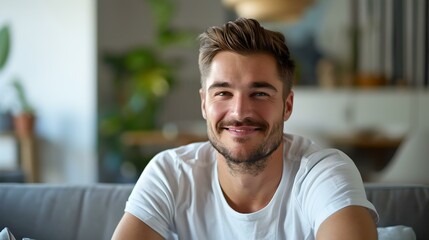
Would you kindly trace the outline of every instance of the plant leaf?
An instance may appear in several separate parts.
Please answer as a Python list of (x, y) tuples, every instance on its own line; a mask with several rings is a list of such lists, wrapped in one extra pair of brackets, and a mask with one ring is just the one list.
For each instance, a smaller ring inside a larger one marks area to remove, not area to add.
[(10, 48), (10, 31), (8, 26), (5, 26), (0, 29), (0, 70), (3, 68), (6, 63), (9, 54)]
[(156, 24), (158, 29), (164, 29), (168, 27), (172, 19), (173, 14), (175, 11), (175, 6), (173, 0), (148, 0), (148, 2), (150, 6), (153, 13), (155, 24)]
[(169, 29), (165, 29), (161, 32), (159, 33), (158, 42), (161, 46), (162, 47), (167, 47), (172, 45), (176, 45), (191, 46), (195, 43), (196, 36), (194, 32), (190, 31), (182, 30), (176, 30), (171, 28)]

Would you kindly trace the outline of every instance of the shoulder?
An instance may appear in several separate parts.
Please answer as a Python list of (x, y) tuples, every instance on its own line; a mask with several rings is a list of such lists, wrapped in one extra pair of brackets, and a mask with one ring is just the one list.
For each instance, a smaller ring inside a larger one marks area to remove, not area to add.
[[(136, 216), (167, 239), (172, 233), (174, 219), (178, 208), (185, 209), (189, 209), (188, 205), (192, 203), (192, 200), (197, 198), (195, 196), (204, 194), (204, 188), (207, 192), (211, 185), (211, 177), (215, 164), (213, 148), (209, 142), (199, 142), (163, 151), (159, 153), (150, 161), (138, 180), (130, 196), (126, 206), (126, 211)], [(185, 215), (179, 214), (181, 218)]]
[(372, 210), (375, 216), (376, 215), (374, 207), (367, 201), (363, 185), (362, 179), (358, 170), (354, 163), (346, 154), (339, 150), (330, 148), (322, 148), (310, 140), (297, 136), (291, 137), (290, 147), (290, 151), (296, 154), (289, 153), (295, 160), (299, 166), (295, 177), (293, 189), (293, 194), (299, 205), (301, 210), (314, 228), (316, 230), (323, 220), (335, 212), (347, 206), (354, 205), (362, 206)]
[(326, 148), (322, 147), (312, 140), (298, 135), (284, 134), (285, 149), (284, 151), (285, 155), (285, 159), (293, 161), (299, 162), (300, 166), (304, 172), (308, 172), (317, 170), (321, 170), (324, 168), (330, 168), (339, 165), (350, 165), (353, 169), (354, 165), (352, 160), (344, 153), (337, 149), (330, 148)]
[(149, 202), (164, 202), (166, 206), (173, 206), (174, 200), (179, 190), (179, 184), (183, 184), (183, 180), (188, 181), (183, 186), (189, 187), (195, 179), (195, 175), (199, 172), (209, 172), (212, 168), (208, 167), (213, 160), (211, 156), (212, 149), (210, 143), (200, 142), (162, 151), (152, 158), (141, 174), (134, 188), (131, 199), (144, 199)]
[(201, 165), (210, 164), (213, 160), (212, 156), (214, 150), (212, 146), (209, 142), (197, 142), (171, 149), (165, 150), (157, 154), (150, 162), (150, 164), (154, 164), (166, 166), (177, 167), (183, 165), (190, 165), (188, 166), (197, 165)]
[(323, 150), (324, 149), (312, 140), (308, 138), (302, 136), (290, 134), (284, 134), (283, 136), (284, 146), (284, 150), (285, 158), (292, 161), (297, 161), (302, 162), (303, 159), (307, 159), (312, 155)]
[(302, 199), (306, 199), (310, 200), (316, 196), (322, 197), (348, 190), (355, 189), (360, 193), (363, 189), (363, 183), (359, 172), (355, 164), (346, 154), (339, 150), (331, 148), (322, 148), (310, 140), (297, 136), (293, 136), (290, 145), (288, 155), (296, 160), (297, 170), (294, 182), (294, 193)]

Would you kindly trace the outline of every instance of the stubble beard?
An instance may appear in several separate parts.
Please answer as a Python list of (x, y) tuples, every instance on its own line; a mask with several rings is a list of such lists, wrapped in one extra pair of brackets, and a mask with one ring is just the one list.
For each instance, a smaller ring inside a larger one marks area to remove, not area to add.
[[(254, 176), (258, 175), (266, 168), (269, 158), (274, 151), (278, 149), (281, 144), (283, 140), (283, 119), (274, 124), (272, 129), (268, 135), (265, 141), (261, 142), (261, 144), (255, 149), (245, 156), (241, 157), (237, 156), (234, 156), (233, 152), (223, 143), (218, 139), (216, 137), (212, 130), (208, 130), (208, 136), (209, 140), (214, 148), (226, 159), (226, 162), (230, 170), (231, 174), (235, 175), (242, 174), (248, 174)], [(239, 138), (236, 142), (240, 142)]]

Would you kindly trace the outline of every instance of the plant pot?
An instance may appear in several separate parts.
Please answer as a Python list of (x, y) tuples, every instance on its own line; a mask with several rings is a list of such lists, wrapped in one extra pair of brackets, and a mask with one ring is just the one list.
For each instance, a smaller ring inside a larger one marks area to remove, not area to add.
[(14, 119), (14, 126), (15, 134), (19, 137), (29, 137), (33, 135), (35, 122), (35, 117), (33, 114), (29, 113), (22, 113), (20, 114), (15, 116)]

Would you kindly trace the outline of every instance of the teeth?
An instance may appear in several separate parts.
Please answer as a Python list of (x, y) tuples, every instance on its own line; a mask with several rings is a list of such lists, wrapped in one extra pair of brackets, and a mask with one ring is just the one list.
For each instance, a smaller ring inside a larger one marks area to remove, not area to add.
[(230, 128), (229, 130), (237, 132), (244, 132), (256, 130), (256, 129), (251, 128), (247, 128), (241, 129), (242, 128), (237, 129), (231, 128), (233, 129)]
[(239, 132), (256, 131), (262, 129), (258, 127), (243, 127), (245, 128), (237, 127), (239, 128), (231, 127), (223, 127), (224, 130), (238, 132)]

